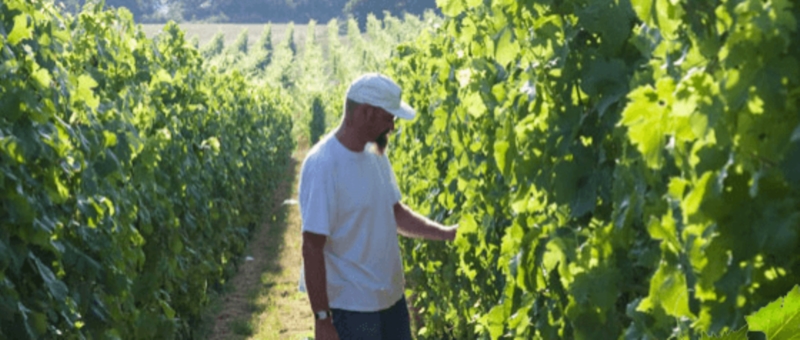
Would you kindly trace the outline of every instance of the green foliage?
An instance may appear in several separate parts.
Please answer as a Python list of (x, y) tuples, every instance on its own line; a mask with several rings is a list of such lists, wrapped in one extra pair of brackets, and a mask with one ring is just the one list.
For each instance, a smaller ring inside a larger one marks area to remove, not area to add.
[(369, 52), (369, 47), (363, 36), (356, 20), (350, 17), (347, 21), (347, 41), (351, 48), (349, 49), (348, 58), (354, 60), (356, 65), (360, 65), (361, 68), (372, 73), (378, 71), (375, 58)]
[(326, 126), (325, 122), (326, 116), (324, 104), (320, 96), (315, 96), (312, 101), (311, 107), (312, 115), (309, 128), (310, 132), (310, 141), (312, 145), (317, 143), (326, 131)]
[(253, 69), (256, 71), (264, 71), (269, 66), (272, 61), (272, 52), (263, 49), (259, 49), (251, 52), (251, 59), (253, 62)]
[(343, 83), (347, 81), (347, 77), (351, 74), (345, 61), (345, 50), (340, 39), (340, 30), (339, 21), (336, 19), (332, 19), (327, 25), (327, 59), (332, 80), (339, 83)]
[[(390, 46), (393, 39), (390, 35), (389, 31), (384, 27), (384, 21), (378, 20), (374, 14), (370, 13), (367, 17), (366, 34), (366, 38), (368, 42), (367, 46), (372, 50), (371, 54), (375, 56), (376, 59), (381, 60), (388, 60), (394, 49), (386, 47)], [(392, 21), (392, 18), (387, 12), (385, 17)], [(411, 39), (401, 40), (399, 41), (406, 41)]]
[(262, 75), (272, 61), (274, 53), (274, 50), (272, 40), (272, 24), (266, 24), (258, 41), (252, 50), (248, 50), (245, 54), (248, 54), (244, 61), (244, 65), (239, 64), (240, 60), (233, 60), (237, 64), (231, 65), (224, 65), (223, 69), (236, 68), (249, 75)]
[(251, 322), (247, 320), (243, 319), (233, 319), (229, 324), (229, 326), (233, 332), (235, 334), (243, 336), (252, 336), (254, 333), (253, 326)]
[(743, 328), (738, 331), (732, 332), (727, 332), (718, 336), (713, 336), (703, 335), (700, 340), (748, 340), (747, 332), (747, 328)]
[(224, 48), (224, 36), (221, 31), (213, 36), (212, 39), (201, 48), (200, 52), (203, 57), (204, 58), (208, 59), (219, 55), (223, 52)]
[(763, 331), (768, 339), (773, 340), (779, 340), (800, 339), (800, 286), (796, 286), (788, 294), (788, 295), (770, 303), (759, 311), (747, 317), (747, 321), (749, 326), (750, 331)]
[(221, 281), (228, 263), (242, 252), (251, 227), (266, 218), (265, 207), (286, 169), (293, 146), (289, 108), (280, 89), (256, 88), (237, 72), (222, 74), (207, 70), (201, 55), (187, 42), (175, 23), (169, 23), (156, 41), (148, 40), (125, 10), (107, 11), (89, 5), (75, 17), (63, 17), (51, 2), (9, 0), (0, 5), (0, 68), (0, 169), (0, 310), (0, 339), (108, 338), (145, 339), (193, 338), (191, 323), (198, 321), (201, 308), (207, 303), (209, 290)]
[(257, 44), (257, 48), (258, 47), (266, 51), (273, 51), (272, 34), (272, 25), (268, 23), (265, 25), (261, 35)]
[[(800, 339), (800, 286), (795, 286), (785, 297), (781, 297), (755, 312), (746, 317), (750, 332), (763, 332), (767, 339), (772, 340)], [(704, 340), (718, 339), (723, 340), (744, 340), (748, 339), (748, 327), (743, 327), (737, 331), (724, 333), (718, 336), (713, 336), (703, 335), (701, 339)]]
[(295, 40), (295, 26), (293, 22), (290, 22), (286, 29), (285, 36), (286, 38), (285, 43), (286, 45), (292, 53), (293, 56), (296, 56), (298, 51), (297, 50), (297, 46)]
[(302, 57), (298, 59), (299, 69), (297, 82), (300, 90), (309, 94), (322, 93), (328, 84), (325, 81), (328, 77), (326, 73), (326, 65), (321, 46), (317, 43), (316, 34), (316, 22), (310, 21), (307, 26), (305, 44)]
[(248, 30), (244, 28), (237, 37), (237, 38), (234, 42), (230, 47), (231, 48), (231, 52), (236, 53), (248, 54)]
[(197, 36), (193, 36), (190, 40), (189, 42), (190, 46), (194, 47), (194, 48), (200, 50), (199, 39)]
[(453, 245), (403, 240), (407, 278), (423, 316), (420, 338), (628, 338), (691, 338), (743, 329), (746, 315), (774, 300), (800, 280), (800, 194), (795, 173), (800, 157), (795, 132), (800, 122), (799, 41), (797, 27), (800, 8), (788, 1), (721, 0), (708, 2), (630, 1), (514, 1), (440, 0), (436, 2), (449, 17), (433, 35), (423, 32), (414, 43), (402, 45), (386, 71), (405, 88), (404, 98), (420, 111), (414, 123), (402, 122), (390, 156), (407, 204), (444, 224), (459, 223), (461, 232)]
[(388, 15), (385, 24), (373, 17), (369, 31), (362, 36), (355, 21), (350, 19), (349, 30), (350, 38), (341, 39), (340, 34), (341, 29), (339, 20), (331, 20), (327, 25), (327, 36), (321, 39), (317, 34), (317, 22), (309, 20), (303, 48), (291, 47), (295, 45), (295, 24), (288, 25), (285, 39), (269, 49), (263, 48), (265, 37), (270, 36), (266, 41), (271, 42), (271, 25), (266, 25), (259, 41), (245, 54), (231, 48), (207, 58), (206, 66), (219, 72), (237, 71), (256, 83), (282, 87), (291, 99), (291, 111), (295, 113), (294, 135), (306, 140), (312, 140), (311, 128), (314, 112), (321, 113), (314, 109), (314, 101), (319, 99), (326, 115), (320, 122), (313, 122), (325, 130), (334, 128), (340, 119), (344, 92), (351, 81), (361, 73), (377, 71), (384, 67), (391, 56), (396, 53), (394, 47), (400, 42), (417, 36), (418, 32), (428, 29), (441, 20), (429, 14), (424, 21), (409, 14), (402, 20)]

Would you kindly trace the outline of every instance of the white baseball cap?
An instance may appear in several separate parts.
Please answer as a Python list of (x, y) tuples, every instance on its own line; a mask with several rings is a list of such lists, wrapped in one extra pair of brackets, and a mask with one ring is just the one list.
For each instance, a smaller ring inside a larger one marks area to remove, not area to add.
[(381, 74), (375, 73), (368, 73), (354, 80), (350, 85), (346, 93), (346, 98), (356, 102), (382, 108), (397, 117), (409, 120), (413, 119), (416, 114), (415, 110), (401, 99), (402, 89), (391, 79)]

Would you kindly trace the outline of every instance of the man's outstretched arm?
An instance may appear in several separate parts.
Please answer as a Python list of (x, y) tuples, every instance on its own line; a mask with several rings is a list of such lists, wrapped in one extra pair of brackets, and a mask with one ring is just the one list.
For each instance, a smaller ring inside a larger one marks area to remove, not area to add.
[(457, 225), (449, 227), (444, 226), (421, 215), (414, 212), (407, 206), (399, 202), (394, 205), (394, 213), (398, 228), (400, 234), (407, 237), (418, 238), (422, 238), (430, 240), (438, 240), (451, 241), (455, 239), (457, 229)]

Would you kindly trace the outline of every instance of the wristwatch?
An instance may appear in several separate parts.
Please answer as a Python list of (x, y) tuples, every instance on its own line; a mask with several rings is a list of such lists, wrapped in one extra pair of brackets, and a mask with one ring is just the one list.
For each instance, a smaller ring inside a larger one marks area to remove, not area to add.
[(318, 311), (314, 313), (315, 315), (315, 319), (318, 320), (325, 320), (331, 317), (331, 311), (329, 310), (321, 310), (323, 311)]

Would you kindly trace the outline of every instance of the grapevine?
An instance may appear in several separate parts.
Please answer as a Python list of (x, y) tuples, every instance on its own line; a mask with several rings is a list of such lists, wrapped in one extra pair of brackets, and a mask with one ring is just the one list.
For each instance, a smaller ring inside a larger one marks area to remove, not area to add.
[(786, 294), (800, 279), (800, 180), (800, 129), (798, 68), (800, 7), (789, 1), (726, 0), (699, 2), (672, 2), (663, 0), (583, 1), (438, 0), (447, 19), (437, 31), (402, 46), (386, 71), (405, 88), (404, 98), (420, 111), (416, 121), (401, 124), (390, 156), (407, 203), (439, 221), (460, 224), (460, 234), (453, 245), (403, 240), (407, 278), (422, 319), (419, 335), (424, 338), (614, 339), (619, 338), (697, 338), (746, 328), (746, 316)]
[(52, 2), (9, 0), (0, 5), (0, 166), (0, 337), (13, 339), (62, 338), (127, 338), (140, 339), (192, 337), (192, 327), (209, 298), (209, 291), (226, 277), (225, 268), (243, 251), (248, 232), (265, 218), (265, 205), (281, 180), (294, 145), (288, 107), (278, 88), (254, 87), (238, 72), (222, 74), (205, 69), (199, 52), (184, 39), (183, 32), (172, 22), (156, 40), (147, 39), (127, 10), (103, 10), (101, 5), (88, 5), (77, 16), (62, 15)]

